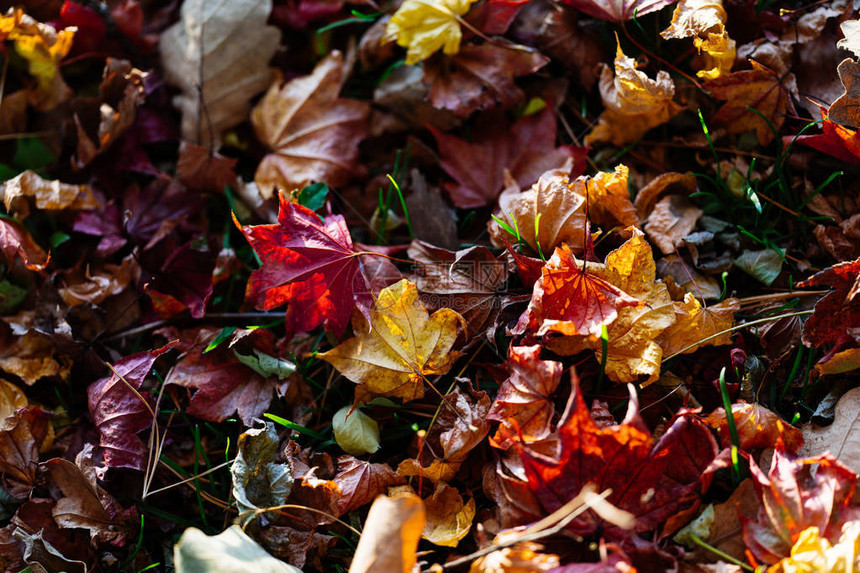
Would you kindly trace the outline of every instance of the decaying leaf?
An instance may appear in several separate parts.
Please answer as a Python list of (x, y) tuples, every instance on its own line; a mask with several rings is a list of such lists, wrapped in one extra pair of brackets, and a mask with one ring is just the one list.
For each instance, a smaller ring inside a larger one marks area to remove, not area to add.
[(4, 183), (0, 193), (8, 211), (23, 220), (29, 215), (30, 208), (27, 198), (32, 198), (37, 209), (58, 211), (68, 209), (76, 210), (91, 209), (98, 206), (91, 189), (85, 185), (75, 185), (63, 183), (57, 180), (47, 181), (34, 172), (29, 170)]
[(37, 484), (38, 472), (39, 450), (44, 441), (52, 432), (50, 422), (51, 414), (36, 407), (20, 409), (10, 418), (6, 418), (0, 431), (0, 471), (3, 477), (2, 484), (5, 490), (17, 498), (26, 498)]
[(704, 308), (697, 298), (688, 292), (682, 302), (674, 302), (675, 316), (675, 322), (662, 332), (656, 341), (661, 345), (664, 355), (669, 356), (679, 352), (691, 353), (704, 346), (717, 346), (731, 343), (731, 333), (725, 331), (731, 328), (734, 322), (734, 314), (741, 308), (738, 300), (734, 298), (728, 298), (716, 304)]
[(406, 401), (424, 396), (424, 376), (446, 373), (459, 355), (452, 348), (464, 323), (463, 318), (453, 310), (444, 308), (430, 315), (420, 302), (415, 284), (404, 280), (381, 291), (370, 314), (369, 330), (359, 324), (355, 328), (356, 336), (344, 342), (335, 348), (317, 356), (333, 365), (345, 376), (357, 384), (356, 402), (365, 401), (377, 396), (399, 397)]
[(301, 570), (271, 556), (242, 530), (237, 524), (217, 535), (209, 536), (199, 529), (193, 528), (186, 529), (174, 548), (173, 558), (177, 573), (301, 573)]
[(652, 128), (667, 122), (684, 108), (674, 103), (675, 85), (668, 73), (664, 71), (659, 72), (654, 80), (648, 78), (646, 74), (636, 69), (635, 60), (627, 56), (622, 51), (619, 43), (614, 64), (614, 74), (606, 65), (602, 70), (599, 83), (600, 91), (604, 106), (598, 125), (586, 137), (586, 144), (609, 142), (619, 147), (639, 139)]
[(348, 573), (368, 573), (382, 571), (389, 573), (412, 573), (417, 561), (416, 550), (426, 523), (426, 515), (423, 501), (416, 495), (406, 493), (394, 497), (378, 496), (372, 505)]
[(727, 16), (721, 0), (680, 0), (675, 9), (671, 25), (661, 33), (661, 37), (678, 39), (693, 37), (695, 46), (700, 53), (704, 51), (706, 55), (703, 69), (697, 72), (698, 76), (710, 81), (730, 72), (736, 56), (735, 41), (730, 38), (725, 28)]
[(341, 52), (334, 51), (318, 63), (311, 75), (296, 78), (283, 85), (278, 77), (251, 113), (251, 120), (258, 138), (272, 151), (260, 163), (253, 178), (264, 199), (272, 197), (276, 189), (287, 191), (299, 189), (313, 182), (323, 182), (330, 186), (342, 186), (359, 170), (358, 157), (358, 143), (367, 135), (370, 107), (366, 102), (338, 97), (347, 73)]
[(250, 100), (270, 84), (272, 73), (268, 65), (280, 42), (280, 32), (276, 27), (265, 25), (273, 6), (271, 1), (241, 0), (222, 3), (213, 3), (202, 0), (183, 1), (180, 21), (161, 34), (159, 47), (166, 80), (182, 92), (174, 102), (182, 113), (182, 134), (184, 138), (198, 144), (217, 146), (222, 132), (247, 119), (250, 108)]
[(454, 55), (459, 51), (462, 34), (460, 27), (460, 19), (469, 9), (474, 0), (405, 0), (387, 24), (384, 42), (396, 41), (398, 45), (408, 48), (406, 59), (407, 65), (412, 65), (426, 59), (441, 48), (446, 55)]
[(847, 58), (839, 64), (837, 70), (845, 90), (843, 94), (831, 104), (827, 112), (828, 118), (836, 124), (853, 128), (860, 128), (860, 102), (858, 98), (860, 94), (860, 82), (857, 81), (860, 76), (860, 62)]
[(702, 210), (696, 207), (684, 196), (672, 194), (659, 200), (650, 211), (644, 229), (648, 236), (665, 256), (676, 251), (683, 243), (683, 239), (695, 229), (696, 222), (703, 214)]
[(44, 378), (50, 378), (67, 379), (71, 370), (72, 364), (70, 358), (60, 352), (47, 336), (29, 330), (0, 352), (0, 370), (19, 378), (27, 385), (32, 385)]
[(745, 251), (734, 261), (736, 266), (768, 286), (773, 283), (782, 271), (783, 261), (781, 254), (771, 249), (765, 249), (753, 251)]
[(456, 488), (443, 483), (437, 483), (434, 492), (424, 500), (426, 515), (426, 523), (421, 537), (439, 546), (456, 547), (463, 538), (468, 534), (475, 516), (475, 500), (471, 497), (465, 503)]
[(818, 287), (835, 288), (832, 292), (828, 293), (817, 302), (813, 313), (804, 324), (802, 339), (805, 346), (812, 347), (824, 347), (828, 348), (848, 342), (853, 338), (849, 331), (860, 326), (860, 296), (856, 296), (860, 289), (860, 259), (837, 264), (814, 275), (797, 285), (801, 288)]
[(5, 430), (9, 428), (5, 421), (10, 417), (14, 415), (16, 411), (28, 405), (28, 400), (22, 391), (15, 385), (7, 381), (0, 379), (0, 430)]
[(35, 270), (43, 270), (47, 265), (50, 257), (34, 239), (21, 223), (12, 219), (0, 218), (0, 252), (7, 261), (12, 262), (19, 257), (28, 269)]
[[(291, 490), (293, 483), (293, 471), (288, 463), (277, 461), (280, 442), (273, 423), (268, 421), (261, 425), (248, 430), (239, 437), (237, 455), (231, 467), (233, 482), (232, 493), (236, 500), (240, 512), (252, 512), (257, 509), (277, 506), (284, 503)], [(253, 514), (243, 516), (246, 520), (255, 516)]]

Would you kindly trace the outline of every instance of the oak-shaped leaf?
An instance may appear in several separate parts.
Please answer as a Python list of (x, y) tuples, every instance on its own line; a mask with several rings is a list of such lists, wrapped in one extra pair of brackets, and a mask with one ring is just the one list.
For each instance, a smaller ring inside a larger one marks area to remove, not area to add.
[[(621, 424), (600, 427), (596, 424), (588, 410), (578, 380), (574, 379), (572, 395), (558, 428), (559, 440), (551, 456), (538, 451), (531, 446), (517, 441), (515, 447), (524, 467), (528, 489), (537, 500), (545, 514), (555, 511), (578, 494), (586, 484), (593, 484), (599, 492), (612, 489), (606, 501), (635, 515), (634, 532), (652, 531), (670, 518), (695, 506), (699, 499), (702, 473), (717, 453), (717, 444), (708, 427), (689, 411), (683, 410), (668, 424), (666, 432), (655, 442), (640, 416), (635, 389), (630, 385), (630, 400), (626, 417)], [(603, 529), (603, 535), (609, 538), (626, 537), (626, 532), (602, 519), (592, 510), (574, 520), (567, 528), (574, 534), (589, 535)]]
[(809, 347), (824, 347), (829, 348), (849, 342), (852, 338), (848, 329), (857, 329), (860, 325), (860, 263), (860, 259), (843, 262), (828, 268), (799, 283), (799, 288), (820, 287), (830, 287), (835, 289), (823, 297), (816, 303), (813, 314), (809, 317), (804, 325), (802, 337), (803, 343)]
[(633, 297), (596, 275), (588, 272), (586, 261), (577, 261), (568, 245), (562, 244), (556, 250), (543, 269), (541, 278), (536, 282), (529, 307), (520, 320), (514, 333), (521, 334), (528, 330), (534, 331), (537, 336), (554, 333), (570, 336), (581, 336), (600, 337), (602, 328), (611, 324), (618, 316), (619, 309), (626, 307), (642, 307), (646, 302)]
[(38, 465), (40, 448), (52, 431), (50, 421), (51, 413), (35, 407), (17, 409), (13, 416), (5, 419), (0, 430), (0, 471), (3, 488), (11, 495), (18, 498), (26, 498), (38, 483)]
[(50, 486), (58, 491), (58, 499), (52, 511), (53, 518), (61, 528), (80, 528), (88, 530), (92, 540), (122, 546), (135, 529), (136, 511), (133, 507), (126, 510), (109, 494), (97, 484), (97, 469), (94, 459), (94, 447), (90, 444), (86, 444), (73, 463), (61, 458), (54, 458), (44, 463), (43, 467), (47, 473)]
[(382, 290), (369, 313), (369, 328), (358, 323), (355, 328), (356, 335), (329, 351), (316, 355), (333, 365), (342, 374), (359, 385), (356, 390), (356, 402), (366, 401), (378, 396), (397, 397), (407, 401), (422, 397), (424, 393), (424, 380), (426, 376), (446, 373), (460, 354), (452, 349), (465, 324), (463, 317), (451, 309), (443, 308), (430, 315), (419, 299), (417, 288), (414, 283), (403, 280)]
[[(511, 429), (519, 432), (521, 441), (527, 443), (547, 438), (550, 434), (555, 410), (552, 396), (561, 381), (563, 366), (560, 362), (539, 359), (541, 346), (517, 347), (513, 345), (509, 347), (507, 364), (510, 369), (510, 375), (502, 384), (489, 412), (488, 419), (499, 422), (503, 425), (516, 425)], [(511, 444), (500, 429), (493, 438), (493, 445), (507, 449)]]
[(504, 172), (508, 171), (521, 188), (535, 183), (544, 171), (564, 166), (572, 158), (574, 177), (584, 170), (585, 149), (571, 146), (556, 147), (556, 121), (553, 106), (547, 106), (544, 110), (534, 115), (522, 117), (511, 126), (495, 113), (487, 113), (480, 118), (470, 142), (431, 128), (439, 147), (442, 167), (457, 182), (443, 184), (455, 205), (462, 208), (480, 207), (494, 201), (505, 185)]
[(337, 97), (347, 74), (342, 55), (335, 51), (319, 62), (311, 75), (294, 79), (284, 85), (277, 79), (251, 113), (251, 120), (258, 138), (273, 151), (259, 163), (254, 179), (264, 198), (272, 197), (275, 188), (287, 191), (300, 189), (313, 182), (320, 182), (336, 187), (345, 184), (359, 170), (358, 157), (358, 145), (368, 132), (369, 104), (362, 101)]
[(796, 458), (787, 453), (782, 443), (778, 441), (769, 472), (765, 474), (754, 461), (750, 460), (750, 466), (757, 495), (762, 503), (756, 519), (742, 519), (744, 542), (757, 560), (769, 564), (775, 563), (790, 554), (791, 547), (796, 543), (802, 532), (810, 527), (817, 527), (822, 536), (833, 540), (838, 539), (843, 523), (860, 517), (859, 507), (851, 505), (858, 476), (828, 453), (812, 458)]
[(242, 227), (242, 231), (262, 262), (262, 267), (252, 273), (248, 283), (246, 297), (257, 309), (266, 310), (288, 303), (286, 319), (288, 331), (308, 331), (322, 324), (336, 334), (341, 334), (346, 327), (356, 304), (362, 307), (369, 306), (372, 300), (344, 218), (339, 215), (329, 214), (323, 223), (319, 215), (301, 205), (291, 202), (282, 194), (277, 224)]
[(724, 75), (705, 84), (705, 88), (716, 98), (726, 102), (711, 119), (715, 124), (724, 127), (730, 134), (739, 134), (754, 129), (758, 140), (762, 146), (771, 142), (774, 136), (774, 130), (778, 132), (783, 124), (790, 105), (790, 90), (794, 77), (782, 78), (773, 70), (753, 60), (751, 61), (752, 69), (739, 71)]
[(125, 468), (144, 470), (147, 458), (147, 448), (136, 434), (151, 426), (153, 419), (153, 400), (148, 392), (139, 390), (158, 357), (172, 347), (172, 342), (158, 349), (136, 353), (119, 360), (113, 365), (111, 375), (100, 379), (89, 385), (87, 389), (88, 406), (93, 422), (99, 431), (104, 463), (104, 467), (97, 470), (102, 478), (108, 468)]
[(563, 4), (571, 6), (591, 16), (612, 22), (620, 23), (654, 12), (672, 4), (676, 0), (563, 0)]
[(498, 106), (504, 109), (523, 104), (526, 95), (514, 82), (514, 78), (534, 73), (548, 63), (549, 59), (536, 51), (519, 46), (497, 45), (486, 43), (478, 45), (469, 45), (461, 49), (458, 54), (450, 58), (438, 57), (430, 60), (423, 65), (424, 82), (431, 86), (429, 96), (434, 107), (453, 111), (458, 116), (465, 117), (477, 110)]

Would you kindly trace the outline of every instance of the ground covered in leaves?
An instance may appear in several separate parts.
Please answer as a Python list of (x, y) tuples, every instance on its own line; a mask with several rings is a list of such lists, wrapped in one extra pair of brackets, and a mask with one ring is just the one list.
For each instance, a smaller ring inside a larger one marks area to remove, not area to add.
[(0, 15), (0, 566), (5, 571), (220, 571), (555, 573), (860, 571), (860, 389), (860, 90), (860, 20), (847, 0), (407, 0), (375, 3), (371, 0), (28, 0)]

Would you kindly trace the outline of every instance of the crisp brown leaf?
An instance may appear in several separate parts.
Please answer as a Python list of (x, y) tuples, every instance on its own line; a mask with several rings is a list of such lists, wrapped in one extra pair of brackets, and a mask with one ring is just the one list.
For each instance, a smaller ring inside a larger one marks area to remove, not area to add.
[(852, 340), (851, 329), (860, 328), (860, 257), (858, 259), (837, 264), (814, 275), (798, 284), (799, 288), (820, 287), (830, 287), (836, 289), (827, 294), (816, 303), (814, 311), (804, 325), (802, 337), (803, 343), (809, 347), (831, 347), (841, 345)]
[[(691, 353), (704, 346), (712, 346), (731, 344), (731, 333), (725, 331), (731, 328), (734, 322), (734, 315), (740, 308), (740, 302), (734, 298), (728, 298), (717, 304), (707, 307), (703, 307), (697, 298), (688, 292), (684, 298), (683, 302), (674, 302), (675, 322), (660, 334), (657, 340), (666, 356), (674, 355), (679, 352)], [(712, 337), (719, 333), (723, 333), (718, 336)]]
[(0, 192), (7, 209), (18, 218), (24, 219), (30, 214), (30, 207), (28, 199), (32, 199), (37, 209), (57, 211), (68, 209), (77, 210), (92, 209), (98, 205), (91, 189), (86, 185), (74, 185), (63, 183), (57, 180), (49, 181), (44, 179), (33, 171), (28, 170), (5, 182)]
[(535, 51), (516, 45), (485, 44), (464, 46), (454, 57), (437, 57), (426, 62), (423, 67), (425, 83), (431, 86), (429, 97), (436, 108), (452, 110), (458, 116), (465, 117), (477, 110), (498, 106), (505, 109), (522, 104), (526, 96), (514, 82), (515, 77), (534, 73), (549, 62), (548, 58)]
[(191, 189), (197, 191), (223, 193), (226, 187), (236, 184), (236, 174), (234, 170), (237, 159), (225, 157), (210, 149), (193, 144), (187, 141), (181, 141), (176, 169), (177, 179)]
[(344, 456), (337, 457), (337, 473), (332, 480), (340, 487), (340, 494), (336, 501), (339, 516), (345, 514), (369, 503), (379, 495), (384, 494), (390, 486), (403, 484), (403, 480), (386, 464), (372, 463), (360, 460), (352, 456)]
[(648, 216), (644, 229), (650, 239), (660, 250), (664, 255), (668, 255), (676, 251), (683, 243), (683, 239), (695, 229), (696, 222), (703, 214), (702, 210), (696, 207), (686, 197), (672, 194), (664, 197), (656, 203)]
[(253, 178), (264, 198), (272, 197), (276, 188), (288, 191), (301, 188), (312, 182), (322, 182), (335, 187), (347, 183), (358, 169), (358, 144), (368, 133), (369, 106), (366, 102), (338, 97), (347, 72), (342, 55), (336, 51), (331, 53), (318, 64), (311, 75), (294, 79), (283, 85), (278, 78), (251, 113), (251, 120), (258, 137), (272, 152), (261, 161)]
[(27, 497), (38, 482), (38, 465), (40, 448), (53, 431), (50, 424), (51, 414), (35, 407), (18, 410), (13, 417), (6, 419), (0, 431), (0, 472), (3, 478), (3, 488), (12, 495), (22, 499)]
[(0, 430), (4, 430), (9, 429), (10, 424), (6, 420), (15, 414), (20, 408), (25, 408), (28, 404), (28, 400), (22, 391), (15, 385), (0, 378)]
[(47, 335), (31, 330), (19, 337), (0, 352), (0, 370), (19, 378), (27, 385), (32, 385), (44, 378), (67, 379), (72, 367), (72, 363), (69, 357), (60, 352)]
[(420, 498), (413, 494), (404, 494), (393, 497), (378, 496), (372, 505), (348, 573), (369, 573), (373, 572), (398, 573), (411, 573), (417, 561), (416, 551), (426, 521), (424, 504)]
[(423, 538), (439, 546), (456, 547), (463, 538), (469, 533), (475, 514), (475, 500), (471, 497), (465, 502), (456, 488), (443, 483), (437, 483), (435, 489), (431, 495), (424, 500), (427, 520), (422, 534)]
[(853, 128), (860, 127), (860, 90), (860, 82), (857, 81), (860, 76), (860, 62), (847, 57), (839, 65), (837, 70), (846, 92), (831, 104), (827, 112), (828, 119), (836, 124)]

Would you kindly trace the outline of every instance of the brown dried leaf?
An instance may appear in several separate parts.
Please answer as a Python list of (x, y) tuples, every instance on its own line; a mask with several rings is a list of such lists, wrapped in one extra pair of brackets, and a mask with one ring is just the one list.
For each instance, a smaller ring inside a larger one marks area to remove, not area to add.
[(465, 504), (457, 489), (444, 483), (437, 483), (433, 494), (424, 500), (426, 512), (426, 523), (422, 534), (423, 538), (438, 546), (456, 547), (461, 539), (468, 534), (475, 516), (475, 501), (471, 496)]
[(644, 229), (650, 239), (661, 251), (665, 255), (671, 254), (683, 243), (683, 239), (695, 229), (696, 222), (702, 214), (702, 210), (694, 206), (686, 197), (679, 195), (670, 195), (663, 198), (658, 202), (650, 213)]
[(91, 276), (88, 268), (86, 278), (82, 281), (58, 289), (59, 294), (65, 303), (71, 307), (86, 303), (97, 305), (103, 302), (106, 298), (120, 294), (128, 288), (134, 276), (140, 270), (136, 261), (131, 255), (122, 260), (121, 265), (105, 264), (102, 270)]
[(60, 353), (48, 336), (33, 331), (29, 331), (0, 352), (0, 370), (19, 378), (28, 385), (33, 385), (42, 378), (53, 377), (64, 379), (68, 378), (72, 365), (71, 360), (65, 355)]
[(0, 379), (0, 431), (9, 429), (15, 422), (7, 419), (11, 417), (20, 409), (28, 406), (28, 400), (22, 391), (15, 385), (5, 380)]
[(333, 480), (339, 487), (341, 493), (337, 500), (338, 515), (345, 514), (369, 503), (379, 495), (385, 493), (390, 486), (404, 483), (387, 464), (365, 462), (354, 457), (345, 455), (337, 457), (337, 473)]
[(412, 573), (417, 561), (416, 551), (426, 520), (424, 502), (415, 494), (404, 494), (393, 497), (378, 496), (372, 505), (348, 573), (369, 573), (374, 572), (397, 573)]
[(197, 191), (223, 193), (226, 187), (236, 185), (236, 175), (234, 171), (237, 161), (236, 159), (225, 157), (211, 149), (193, 144), (183, 140), (180, 146), (176, 170), (177, 178), (190, 189)]
[(22, 499), (27, 497), (38, 482), (39, 449), (52, 433), (50, 422), (51, 414), (38, 408), (19, 409), (12, 418), (6, 420), (0, 433), (0, 471), (3, 477), (3, 487), (12, 495)]

